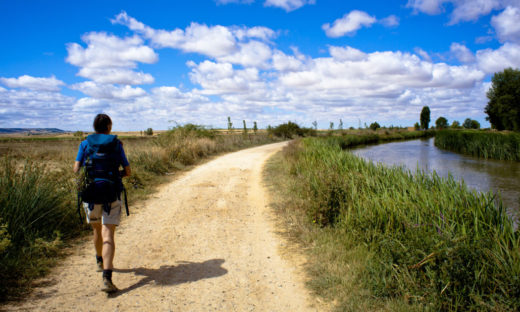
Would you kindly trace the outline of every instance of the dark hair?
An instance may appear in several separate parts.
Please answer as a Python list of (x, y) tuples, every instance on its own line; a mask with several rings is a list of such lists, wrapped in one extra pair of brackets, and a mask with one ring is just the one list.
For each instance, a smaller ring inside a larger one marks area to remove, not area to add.
[(98, 133), (104, 133), (108, 132), (110, 124), (112, 126), (112, 122), (109, 116), (105, 114), (98, 114), (95, 118), (93, 124), (94, 130)]

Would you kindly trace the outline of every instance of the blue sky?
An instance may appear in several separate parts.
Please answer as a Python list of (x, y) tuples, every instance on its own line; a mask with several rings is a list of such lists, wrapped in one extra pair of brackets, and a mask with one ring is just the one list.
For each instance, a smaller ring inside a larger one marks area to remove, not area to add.
[(250, 125), (256, 120), (260, 128), (292, 120), (306, 127), (316, 120), (321, 128), (327, 128), (332, 120), (337, 126), (341, 118), (345, 127), (363, 125), (376, 121), (383, 125), (411, 126), (417, 121), (423, 106), (430, 106), (432, 123), (440, 116), (461, 122), (466, 118), (476, 119), (486, 126), (484, 110), (491, 75), (508, 67), (520, 68), (520, 0), (367, 0), (363, 2), (323, 0), (208, 0), (182, 1), (0, 1), (0, 33), (2, 41), (0, 52), (0, 127), (54, 127), (70, 130), (90, 130), (93, 117), (100, 112), (108, 113), (114, 121), (114, 130), (168, 129), (176, 124), (193, 123), (225, 128), (228, 115), (238, 128), (244, 119)]

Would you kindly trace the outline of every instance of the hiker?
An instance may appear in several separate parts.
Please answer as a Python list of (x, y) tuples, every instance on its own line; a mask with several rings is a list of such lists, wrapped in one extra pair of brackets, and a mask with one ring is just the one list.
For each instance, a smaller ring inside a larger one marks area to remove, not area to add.
[[(94, 118), (93, 126), (96, 133), (90, 135), (80, 144), (73, 170), (77, 174), (81, 167), (85, 166), (87, 178), (92, 182), (87, 185), (81, 195), (88, 223), (93, 227), (93, 238), (96, 254), (97, 271), (102, 273), (103, 284), (101, 290), (110, 294), (118, 290), (112, 281), (113, 261), (115, 250), (115, 243), (114, 239), (115, 227), (120, 224), (121, 212), (121, 206), (122, 177), (131, 175), (131, 170), (122, 145), (115, 135), (110, 135), (112, 127), (112, 122), (109, 116), (105, 114), (99, 114)], [(123, 171), (119, 170), (122, 165)]]

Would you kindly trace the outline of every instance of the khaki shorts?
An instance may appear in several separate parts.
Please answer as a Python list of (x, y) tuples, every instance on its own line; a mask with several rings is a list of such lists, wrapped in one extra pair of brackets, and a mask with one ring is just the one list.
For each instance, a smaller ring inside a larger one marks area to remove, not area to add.
[(121, 217), (121, 200), (117, 200), (111, 203), (111, 207), (110, 214), (107, 214), (103, 209), (103, 204), (97, 204), (93, 205), (93, 209), (91, 211), (89, 208), (89, 203), (82, 203), (85, 210), (87, 221), (88, 224), (95, 223), (100, 223), (108, 225), (119, 225)]

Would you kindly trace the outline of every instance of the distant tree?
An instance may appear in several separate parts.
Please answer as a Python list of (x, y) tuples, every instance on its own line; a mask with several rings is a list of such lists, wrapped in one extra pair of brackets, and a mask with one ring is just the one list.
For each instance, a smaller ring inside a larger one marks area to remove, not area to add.
[(82, 138), (84, 136), (84, 132), (82, 131), (78, 131), (80, 130), (76, 131), (75, 131), (73, 135), (73, 136)]
[(333, 130), (334, 128), (334, 122), (331, 121), (330, 124), (329, 130)]
[(420, 130), (420, 126), (418, 122), (417, 121), (414, 125), (414, 129), (416, 130)]
[(342, 119), (340, 119), (338, 127), (339, 130), (343, 130), (343, 123)]
[(281, 124), (275, 127), (268, 127), (268, 133), (278, 137), (288, 138), (292, 138), (295, 136), (316, 136), (316, 130), (311, 128), (305, 128), (301, 127), (295, 123), (291, 122), (287, 123)]
[(315, 130), (317, 130), (317, 121), (313, 121), (312, 124)]
[(354, 128), (355, 127), (351, 126), (350, 125), (349, 130), (354, 130)]
[(421, 129), (427, 130), (429, 128), (430, 116), (430, 110), (428, 106), (424, 106), (421, 112), (420, 117), (420, 121)]
[(147, 128), (147, 131), (146, 129), (145, 134), (150, 136), (153, 135), (153, 129), (151, 128)]
[(441, 116), (441, 117), (438, 118), (435, 123), (437, 129), (444, 129), (448, 127), (448, 122), (446, 118)]
[(247, 131), (246, 122), (247, 121), (243, 120), (243, 133), (246, 134), (247, 134)]
[(478, 121), (468, 118), (464, 120), (463, 127), (467, 129), (479, 129), (480, 127), (480, 123)]
[(460, 122), (459, 122), (455, 120), (454, 120), (451, 125), (450, 127), (454, 129), (460, 129), (461, 127)]
[(256, 134), (258, 130), (257, 123), (255, 120), (254, 123), (253, 130), (255, 134)]
[(370, 125), (370, 129), (375, 131), (376, 130), (381, 127), (380, 126), (377, 122), (372, 123)]
[(520, 70), (516, 69), (508, 68), (501, 72), (495, 73), (492, 79), (492, 84), (487, 93), (489, 101), (485, 109), (485, 113), (489, 116), (485, 118), (490, 122), (492, 127), (498, 130), (507, 130), (520, 131)]
[(233, 126), (233, 122), (232, 124), (230, 117), (228, 115), (227, 120), (228, 120), (227, 125), (228, 131), (231, 131)]

